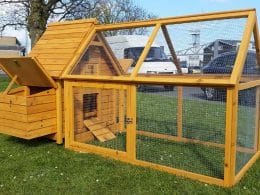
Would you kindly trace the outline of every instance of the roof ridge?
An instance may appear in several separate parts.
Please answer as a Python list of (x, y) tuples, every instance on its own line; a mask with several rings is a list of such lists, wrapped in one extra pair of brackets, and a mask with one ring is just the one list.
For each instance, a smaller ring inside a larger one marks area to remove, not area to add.
[(98, 20), (95, 18), (90, 18), (86, 19), (73, 20), (63, 21), (50, 23), (49, 22), (48, 27), (51, 26), (56, 26), (65, 25), (76, 24), (85, 23), (89, 23), (98, 24)]

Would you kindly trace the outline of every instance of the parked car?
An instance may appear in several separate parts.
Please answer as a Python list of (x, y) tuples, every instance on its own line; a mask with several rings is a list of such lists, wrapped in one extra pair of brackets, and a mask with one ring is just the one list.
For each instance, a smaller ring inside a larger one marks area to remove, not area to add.
[(197, 74), (201, 73), (201, 67), (199, 66), (193, 66), (189, 67), (188, 73), (189, 72), (191, 74)]
[[(234, 66), (237, 53), (235, 52), (228, 52), (222, 54), (215, 58), (211, 61), (204, 67), (202, 68), (202, 72), (205, 74), (231, 74)], [(260, 71), (259, 66), (257, 63), (256, 53), (252, 51), (248, 52), (245, 64), (243, 71), (243, 74), (250, 75), (260, 75)], [(226, 90), (222, 89), (214, 88), (201, 88), (204, 92), (206, 99), (211, 100), (221, 97), (225, 96)]]

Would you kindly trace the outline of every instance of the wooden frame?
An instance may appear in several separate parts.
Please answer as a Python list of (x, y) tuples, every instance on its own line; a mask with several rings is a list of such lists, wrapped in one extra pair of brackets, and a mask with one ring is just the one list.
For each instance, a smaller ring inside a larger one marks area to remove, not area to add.
[[(150, 27), (155, 26), (146, 46), (141, 55), (131, 75), (129, 76), (112, 76), (78, 75), (70, 75), (65, 72), (62, 78), (65, 79), (65, 87), (70, 95), (69, 100), (73, 102), (71, 91), (73, 86), (84, 86), (101, 88), (105, 86), (113, 88), (128, 86), (126, 89), (128, 94), (127, 103), (127, 117), (131, 118), (131, 123), (127, 125), (127, 137), (126, 152), (124, 152), (76, 142), (72, 139), (74, 133), (68, 129), (72, 129), (73, 120), (71, 120), (73, 109), (71, 108), (67, 109), (69, 112), (67, 120), (70, 120), (66, 126), (69, 142), (66, 146), (77, 151), (92, 152), (117, 159), (134, 164), (157, 169), (209, 183), (229, 187), (237, 183), (247, 170), (255, 161), (259, 156), (260, 141), (259, 133), (256, 139), (258, 152), (254, 156), (237, 175), (235, 173), (236, 151), (244, 151), (253, 153), (253, 150), (236, 146), (238, 101), (238, 91), (249, 88), (260, 86), (260, 79), (248, 81), (244, 83), (239, 83), (244, 65), (249, 44), (253, 32), (255, 40), (259, 40), (258, 28), (256, 22), (255, 10), (243, 10), (231, 12), (222, 12), (179, 17), (127, 23), (103, 25), (95, 25), (93, 32), (99, 32), (109, 30), (118, 30), (127, 28)], [(181, 72), (171, 40), (167, 31), (166, 25), (202, 21), (229, 19), (232, 18), (247, 18), (247, 21), (240, 48), (238, 57), (235, 62), (235, 67), (231, 75), (224, 77), (221, 75), (203, 75), (203, 77), (192, 75), (156, 76), (138, 75), (138, 72), (160, 28), (162, 28), (167, 43), (175, 62), (178, 72)], [(172, 168), (161, 165), (143, 161), (136, 159), (136, 134), (176, 141), (209, 145), (225, 149), (224, 174), (224, 179), (218, 179), (206, 176)], [(225, 144), (218, 144), (190, 139), (186, 139), (182, 137), (182, 86), (207, 86), (227, 88), (226, 118), (225, 137)], [(140, 131), (136, 131), (136, 84), (173, 85), (178, 86), (178, 132), (177, 136), (171, 136)], [(257, 58), (260, 62), (259, 45), (259, 41), (256, 41)], [(260, 129), (259, 124), (259, 110), (256, 117), (256, 131)], [(71, 105), (71, 102), (67, 105)]]

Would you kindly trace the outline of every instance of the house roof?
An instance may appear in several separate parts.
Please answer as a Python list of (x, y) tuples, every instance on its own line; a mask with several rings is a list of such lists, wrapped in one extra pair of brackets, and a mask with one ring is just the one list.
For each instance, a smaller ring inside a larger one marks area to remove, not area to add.
[(3, 46), (21, 46), (21, 44), (19, 40), (15, 37), (9, 36), (0, 36), (0, 45)]
[(33, 48), (29, 56), (32, 57), (36, 57), (39, 62), (45, 69), (50, 76), (57, 78), (59, 78), (64, 70), (70, 63), (75, 55), (78, 51), (86, 38), (94, 27), (97, 22), (97, 19), (87, 19), (83, 20), (69, 21), (53, 23), (48, 25), (47, 29), (39, 40)]

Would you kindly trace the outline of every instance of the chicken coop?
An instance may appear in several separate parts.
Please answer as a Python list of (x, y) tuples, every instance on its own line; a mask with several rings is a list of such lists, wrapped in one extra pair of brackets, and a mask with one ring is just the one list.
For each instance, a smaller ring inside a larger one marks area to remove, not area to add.
[[(65, 147), (77, 151), (97, 154), (141, 166), (152, 168), (212, 184), (228, 187), (235, 185), (260, 156), (259, 106), (260, 102), (260, 43), (258, 26), (255, 9), (211, 13), (113, 24), (100, 24), (94, 19), (60, 22), (49, 24), (45, 32), (33, 48), (28, 57), (12, 58), (0, 58), (1, 69), (7, 74), (1, 77), (2, 84), (0, 98), (0, 132), (25, 139), (30, 139), (46, 136), (61, 144), (65, 139)], [(188, 74), (181, 64), (188, 59), (201, 67), (201, 73)], [(126, 34), (129, 39), (122, 39)]]

